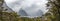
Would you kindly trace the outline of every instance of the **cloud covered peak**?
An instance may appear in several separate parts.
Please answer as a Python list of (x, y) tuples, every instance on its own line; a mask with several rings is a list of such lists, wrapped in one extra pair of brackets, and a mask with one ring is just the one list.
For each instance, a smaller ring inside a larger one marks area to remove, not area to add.
[(48, 2), (45, 0), (5, 0), (5, 1), (10, 8), (16, 12), (19, 12), (21, 8), (25, 11), (26, 11), (27, 14), (31, 15), (36, 13), (36, 11), (37, 13), (39, 9), (40, 10), (44, 13), (47, 12), (46, 7), (46, 5), (44, 5)]

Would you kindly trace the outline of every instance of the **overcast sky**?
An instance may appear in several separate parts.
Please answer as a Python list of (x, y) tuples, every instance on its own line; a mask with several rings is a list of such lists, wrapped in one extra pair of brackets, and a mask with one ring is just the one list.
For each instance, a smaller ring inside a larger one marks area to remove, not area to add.
[[(13, 10), (17, 12), (21, 9), (19, 8), (21, 8), (30, 13), (32, 12), (32, 13), (36, 11), (41, 10), (45, 13), (47, 10), (46, 9), (46, 5), (44, 5), (48, 2), (45, 0), (5, 0), (8, 6)], [(32, 5), (35, 5), (35, 7), (32, 7)]]

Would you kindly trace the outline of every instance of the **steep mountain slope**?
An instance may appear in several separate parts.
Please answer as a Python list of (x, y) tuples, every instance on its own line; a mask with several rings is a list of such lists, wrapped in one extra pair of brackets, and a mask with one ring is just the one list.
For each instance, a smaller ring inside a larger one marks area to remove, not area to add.
[(6, 8), (6, 12), (15, 12), (10, 8), (8, 7), (6, 3), (4, 3), (2, 7), (4, 7), (4, 11)]
[(22, 16), (28, 16), (26, 12), (24, 12), (26, 11), (21, 8), (19, 11), (19, 14)]
[(19, 11), (19, 14), (21, 14), (21, 16), (29, 16), (33, 17), (38, 16), (42, 16), (43, 15), (43, 11), (36, 7), (38, 6), (34, 4), (30, 7), (28, 7), (25, 9), (21, 8)]
[[(18, 14), (23, 14), (21, 16), (27, 16), (28, 15), (28, 16), (41, 16), (43, 13), (47, 11), (45, 9), (47, 8), (45, 7), (46, 5), (45, 4), (48, 2), (46, 0), (6, 0), (7, 5), (11, 8), (13, 8), (14, 11), (18, 12)], [(20, 7), (23, 7), (23, 9), (22, 10), (19, 10), (20, 9)], [(38, 9), (41, 9), (42, 11), (39, 11)], [(42, 12), (43, 10), (44, 12)], [(32, 5), (32, 4), (34, 4)], [(26, 9), (25, 9), (26, 8)], [(24, 9), (24, 10), (23, 9)], [(18, 10), (18, 11), (17, 10)], [(41, 12), (42, 12), (42, 13)]]
[(31, 15), (28, 15), (30, 14), (25, 11), (26, 10), (20, 9), (19, 14), (22, 16), (29, 16), (33, 17), (38, 16), (42, 16), (43, 14), (44, 13), (40, 10), (36, 11), (38, 12), (31, 13)]
[(44, 13), (40, 10), (39, 10), (36, 12), (37, 16), (42, 16), (43, 14)]

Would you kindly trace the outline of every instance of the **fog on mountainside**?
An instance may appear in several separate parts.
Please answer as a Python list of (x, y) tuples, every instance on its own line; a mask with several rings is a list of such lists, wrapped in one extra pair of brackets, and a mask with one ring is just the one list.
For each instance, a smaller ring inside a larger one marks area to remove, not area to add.
[(19, 15), (24, 16), (28, 16), (28, 15), (25, 10), (24, 10), (21, 8), (18, 13)]
[[(10, 8), (14, 11), (18, 13), (19, 15), (24, 16), (42, 16), (46, 11), (47, 13), (46, 6), (45, 4), (48, 2), (45, 0), (13, 0), (15, 1), (11, 0), (5, 0), (5, 1), (9, 8)], [(9, 3), (9, 1), (10, 1), (10, 2)], [(46, 2), (45, 3), (45, 1), (46, 1)], [(21, 8), (22, 8), (22, 9), (21, 10)]]
[(6, 12), (15, 12), (10, 8), (8, 7), (6, 3), (4, 3), (2, 7), (3, 7), (5, 11), (6, 8)]

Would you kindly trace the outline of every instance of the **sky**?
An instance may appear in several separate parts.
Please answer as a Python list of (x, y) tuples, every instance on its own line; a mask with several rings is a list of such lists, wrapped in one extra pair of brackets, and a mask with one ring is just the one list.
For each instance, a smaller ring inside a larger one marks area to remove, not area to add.
[[(38, 10), (42, 10), (43, 12), (46, 13), (48, 10), (46, 10), (46, 5), (45, 5), (48, 1), (45, 0), (5, 0), (6, 4), (8, 5), (8, 7), (10, 7), (13, 11), (15, 11), (15, 12), (19, 12), (20, 8), (24, 9), (27, 13), (32, 13), (38, 11)], [(33, 6), (34, 5), (34, 6)], [(33, 7), (32, 6), (33, 6)]]

